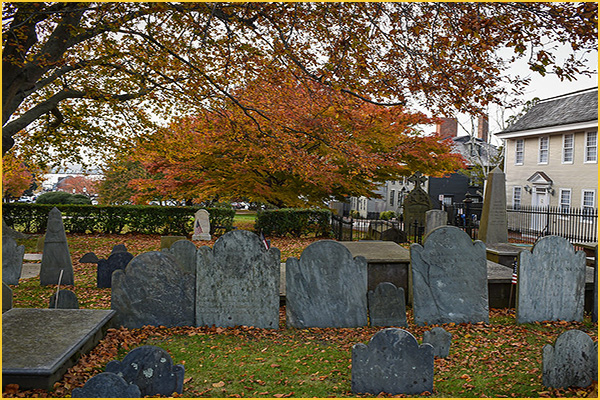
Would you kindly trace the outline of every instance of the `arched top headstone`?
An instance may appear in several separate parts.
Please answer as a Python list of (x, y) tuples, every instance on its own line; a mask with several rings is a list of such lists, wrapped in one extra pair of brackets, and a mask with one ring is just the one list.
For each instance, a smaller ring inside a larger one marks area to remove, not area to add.
[(129, 384), (121, 377), (114, 373), (109, 372), (105, 372), (94, 376), (87, 381), (83, 388), (74, 388), (71, 395), (72, 398), (140, 398), (141, 396), (140, 389), (134, 384)]

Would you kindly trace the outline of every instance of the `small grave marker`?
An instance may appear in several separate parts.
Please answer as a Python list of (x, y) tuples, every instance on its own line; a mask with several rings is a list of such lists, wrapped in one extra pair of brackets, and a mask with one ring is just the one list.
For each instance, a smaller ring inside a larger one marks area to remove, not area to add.
[(211, 240), (209, 212), (204, 209), (200, 209), (195, 213), (194, 230), (192, 240), (198, 240), (207, 241)]
[(557, 338), (554, 346), (550, 345), (543, 346), (543, 371), (542, 378), (544, 386), (555, 388), (566, 388), (570, 386), (585, 387), (589, 386), (593, 380), (597, 380), (597, 359), (598, 351), (597, 346), (589, 335), (584, 332), (573, 329), (565, 332)]
[[(49, 306), (50, 309), (79, 309), (78, 299), (75, 293), (70, 290), (66, 289), (62, 289), (55, 293), (51, 296)], [(58, 297), (58, 302), (56, 301)]]
[(115, 270), (123, 270), (132, 259), (134, 258), (132, 254), (128, 252), (117, 252), (111, 254), (106, 260), (102, 259), (97, 261), (97, 288), (110, 288), (112, 284), (112, 276)]
[(440, 327), (436, 327), (429, 331), (424, 332), (423, 343), (428, 343), (432, 345), (434, 349), (434, 357), (447, 358), (449, 355), (449, 351), (451, 346), (451, 342), (452, 334), (448, 332), (444, 329)]
[(72, 398), (138, 398), (142, 397), (138, 386), (134, 384), (129, 384), (121, 377), (116, 374), (108, 372), (104, 372), (94, 376), (87, 381), (83, 388), (74, 388), (71, 395)]
[(368, 299), (368, 304), (370, 323), (371, 326), (407, 326), (406, 311), (404, 288), (398, 288), (390, 282), (381, 282), (374, 291), (369, 291), (367, 295)]

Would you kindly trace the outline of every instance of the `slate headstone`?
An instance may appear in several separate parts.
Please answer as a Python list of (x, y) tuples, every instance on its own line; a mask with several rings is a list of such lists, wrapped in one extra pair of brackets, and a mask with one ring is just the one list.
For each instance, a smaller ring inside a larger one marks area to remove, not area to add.
[(49, 213), (46, 234), (45, 233), (44, 248), (40, 270), (40, 285), (44, 286), (49, 285), (55, 285), (59, 283), (59, 279), (62, 270), (62, 276), (60, 279), (60, 285), (74, 285), (74, 275), (72, 263), (61, 213), (55, 206)]
[(211, 240), (209, 212), (204, 209), (200, 209), (195, 213), (194, 230), (192, 240), (199, 240), (206, 241)]
[(320, 327), (358, 327), (367, 325), (367, 263), (364, 257), (360, 256), (353, 258), (351, 252), (341, 243), (331, 240), (321, 240), (311, 244), (305, 248), (299, 259), (292, 257), (287, 259), (286, 266), (286, 309), (287, 325), (297, 328)]
[(106, 260), (102, 259), (97, 261), (97, 288), (110, 288), (114, 271), (119, 270), (123, 270), (133, 258), (132, 254), (128, 252), (117, 252), (111, 254)]
[(167, 396), (171, 396), (174, 393), (183, 393), (184, 367), (182, 364), (174, 365), (168, 352), (157, 346), (146, 345), (134, 349), (128, 353), (122, 361), (112, 361), (107, 364), (106, 368), (106, 372), (111, 372), (123, 378), (127, 383), (137, 385), (142, 396), (153, 396), (158, 394)]
[(216, 241), (212, 249), (205, 245), (198, 249), (196, 279), (196, 326), (206, 326), (229, 327), (238, 325), (253, 326), (257, 328), (278, 329), (279, 323), (280, 250), (272, 247), (267, 250), (257, 234), (243, 230), (234, 230), (223, 235)]
[(543, 348), (543, 358), (542, 363), (543, 367), (542, 380), (544, 386), (555, 388), (566, 388), (570, 386), (583, 387), (589, 386), (593, 380), (597, 380), (597, 359), (598, 351), (597, 346), (589, 335), (584, 332), (577, 330), (568, 330), (558, 337), (554, 346), (546, 344)]
[(389, 327), (394, 326), (407, 326), (406, 312), (405, 295), (403, 288), (398, 288), (393, 284), (389, 282), (383, 282), (378, 284), (375, 290), (369, 291), (367, 295), (368, 301), (369, 317), (371, 326), (385, 326)]
[(435, 229), (425, 238), (424, 245), (412, 244), (410, 249), (413, 284), (413, 306), (415, 323), (419, 325), (430, 324), (482, 322), (489, 322), (487, 266), (485, 245), (480, 241), (473, 242), (467, 233), (454, 226), (443, 226)]
[(425, 234), (427, 234), (437, 227), (443, 226), (447, 225), (448, 215), (446, 211), (442, 210), (436, 210), (429, 210), (425, 213), (426, 217)]
[(11, 288), (4, 282), (2, 282), (3, 293), (2, 294), (2, 313), (6, 312), (12, 308), (13, 300), (13, 293)]
[(132, 259), (124, 270), (116, 270), (112, 275), (111, 308), (117, 312), (116, 321), (117, 325), (122, 325), (127, 328), (140, 328), (145, 325), (174, 327), (179, 326), (194, 326), (194, 283), (192, 274), (184, 272), (172, 255), (160, 252), (154, 251), (141, 254)]
[(426, 391), (433, 392), (434, 365), (433, 347), (429, 344), (420, 345), (412, 334), (400, 328), (386, 328), (376, 333), (367, 346), (361, 343), (354, 345), (352, 352), (352, 381), (351, 385), (353, 393), (363, 393), (378, 394), (382, 392), (394, 395), (401, 394), (419, 394)]
[[(75, 293), (70, 290), (66, 289), (62, 289), (55, 293), (51, 296), (49, 306), (50, 309), (79, 309), (78, 299)], [(56, 301), (58, 297), (58, 302)]]
[(508, 227), (506, 205), (506, 181), (504, 172), (496, 166), (487, 176), (482, 213), (479, 228), (478, 239), (486, 243), (508, 243)]
[(180, 266), (184, 269), (184, 271), (196, 274), (196, 256), (197, 250), (196, 245), (192, 242), (188, 240), (179, 240), (174, 243), (167, 249), (163, 249), (163, 251), (168, 252), (173, 255), (178, 262)]
[(111, 252), (111, 254), (113, 254), (121, 252), (127, 252), (127, 249), (125, 245), (123, 244), (118, 244), (114, 246)]
[(530, 251), (521, 251), (519, 258), (517, 289), (517, 301), (516, 314), (518, 323), (524, 323), (549, 320), (583, 321), (586, 263), (586, 258), (583, 251), (576, 252), (568, 240), (558, 236), (547, 236), (538, 240)]
[(138, 398), (142, 396), (139, 389), (136, 384), (129, 384), (121, 377), (116, 374), (108, 372), (104, 372), (94, 376), (87, 381), (83, 388), (74, 388), (71, 395), (72, 398)]
[(25, 246), (22, 245), (18, 246), (15, 240), (11, 237), (2, 235), (2, 279), (6, 284), (13, 285), (18, 285), (22, 270), (23, 262), (23, 258), (25, 250)]
[(79, 259), (79, 263), (98, 263), (99, 259), (94, 252), (89, 252), (85, 254)]
[(431, 330), (424, 332), (423, 343), (431, 344), (434, 349), (434, 357), (446, 358), (449, 356), (449, 352), (451, 345), (452, 334), (448, 332), (442, 327), (436, 327)]

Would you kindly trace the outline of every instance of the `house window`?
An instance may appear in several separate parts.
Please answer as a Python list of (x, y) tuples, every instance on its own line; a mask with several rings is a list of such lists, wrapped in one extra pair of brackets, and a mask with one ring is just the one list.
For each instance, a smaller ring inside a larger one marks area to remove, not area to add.
[(571, 189), (560, 189), (560, 196), (559, 200), (560, 204), (559, 205), (561, 214), (566, 214), (568, 213), (571, 206)]
[(544, 136), (539, 138), (539, 152), (538, 163), (541, 164), (546, 164), (548, 163), (549, 143), (549, 138), (548, 136)]
[(597, 162), (597, 132), (586, 132), (585, 151), (585, 163), (593, 163)]
[(515, 164), (518, 165), (522, 165), (524, 161), (524, 139), (517, 139), (515, 142)]
[(518, 187), (513, 187), (513, 199), (512, 201), (513, 205), (513, 209), (518, 210), (516, 209), (520, 209), (521, 203), (521, 198), (522, 188), (517, 186)]
[(395, 190), (391, 190), (390, 193), (390, 197), (389, 195), (390, 201), (390, 206), (394, 206), (395, 194)]
[(574, 138), (574, 134), (566, 134), (564, 135), (563, 136), (563, 144), (562, 163), (573, 163)]
[(593, 218), (591, 217), (594, 213), (595, 191), (591, 190), (583, 190), (582, 197), (582, 209), (584, 217), (583, 216), (583, 221), (588, 222), (593, 222)]

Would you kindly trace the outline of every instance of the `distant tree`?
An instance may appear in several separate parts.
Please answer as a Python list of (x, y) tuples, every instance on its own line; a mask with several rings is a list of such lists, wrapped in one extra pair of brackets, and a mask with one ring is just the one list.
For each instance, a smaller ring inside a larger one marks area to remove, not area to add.
[(20, 198), (30, 187), (34, 182), (34, 177), (25, 164), (11, 152), (9, 152), (2, 157), (2, 196), (4, 201), (14, 200)]
[(127, 204), (136, 203), (133, 197), (137, 192), (134, 185), (130, 186), (131, 182), (136, 179), (148, 178), (150, 176), (145, 170), (140, 161), (133, 159), (131, 155), (127, 154), (123, 154), (121, 158), (111, 160), (103, 167), (103, 179), (98, 182), (96, 188), (98, 195), (98, 202), (101, 204)]

